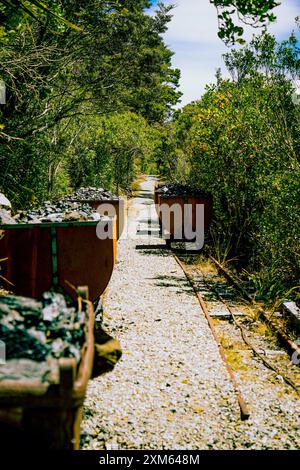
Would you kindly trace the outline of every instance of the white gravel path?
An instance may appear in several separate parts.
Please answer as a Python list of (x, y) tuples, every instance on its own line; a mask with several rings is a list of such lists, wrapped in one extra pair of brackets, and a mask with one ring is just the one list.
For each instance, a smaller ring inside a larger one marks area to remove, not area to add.
[[(257, 432), (255, 422), (241, 423), (239, 409), (232, 386), (205, 318), (201, 311), (197, 300), (183, 273), (173, 257), (164, 247), (164, 243), (154, 234), (150, 237), (145, 236), (146, 222), (150, 209), (153, 216), (155, 209), (151, 204), (154, 179), (150, 178), (142, 185), (142, 197), (136, 198), (130, 208), (131, 234), (140, 228), (141, 234), (134, 240), (122, 239), (118, 246), (118, 261), (105, 300), (105, 327), (122, 342), (123, 357), (113, 372), (90, 382), (85, 409), (85, 418), (83, 424), (83, 448), (90, 449), (116, 448), (153, 449), (203, 449), (264, 448), (255, 439)], [(292, 440), (288, 447), (294, 445)]]

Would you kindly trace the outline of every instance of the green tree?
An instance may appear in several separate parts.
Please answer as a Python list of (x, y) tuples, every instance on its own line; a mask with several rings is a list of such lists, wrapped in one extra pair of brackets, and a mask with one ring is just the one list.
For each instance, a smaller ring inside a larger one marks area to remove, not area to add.
[[(218, 13), (219, 27), (219, 37), (227, 43), (244, 42), (242, 38), (244, 32), (243, 27), (238, 24), (235, 17), (237, 16), (240, 22), (249, 24), (254, 27), (265, 27), (268, 22), (275, 21), (276, 17), (272, 11), (281, 3), (275, 0), (209, 0), (216, 8)], [(50, 3), (46, 1), (42, 2), (35, 0), (27, 0), (26, 4), (20, 0), (0, 0), (1, 14), (3, 21), (10, 25), (15, 22), (12, 19), (16, 12), (17, 16), (26, 14), (31, 16), (35, 16), (42, 13), (54, 18), (58, 19), (69, 26), (75, 28), (74, 24), (69, 22), (61, 13), (60, 6), (60, 2), (54, 1)], [(119, 0), (118, 4), (130, 9), (135, 8), (150, 8), (151, 2), (146, 0), (128, 1), (123, 1)], [(63, 3), (71, 3), (67, 1)], [(164, 3), (160, 2), (161, 6)]]

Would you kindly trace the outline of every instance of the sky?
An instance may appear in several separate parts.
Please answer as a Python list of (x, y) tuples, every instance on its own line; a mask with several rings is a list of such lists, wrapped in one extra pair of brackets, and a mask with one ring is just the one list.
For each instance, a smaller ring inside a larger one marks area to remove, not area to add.
[[(218, 28), (216, 11), (214, 6), (210, 4), (209, 0), (165, 0), (164, 4), (176, 4), (168, 31), (165, 35), (165, 42), (175, 54), (173, 58), (173, 66), (181, 70), (181, 77), (180, 88), (183, 95), (181, 99), (181, 106), (200, 98), (204, 91), (206, 84), (214, 82), (216, 70), (220, 67), (226, 77), (226, 73), (221, 56), (229, 50), (217, 36)], [(275, 10), (277, 17), (277, 22), (269, 27), (269, 31), (276, 36), (279, 40), (286, 39), (295, 27), (295, 17), (300, 15), (300, 0), (282, 0), (282, 4)], [(250, 29), (246, 31), (245, 39), (251, 39), (254, 30)]]

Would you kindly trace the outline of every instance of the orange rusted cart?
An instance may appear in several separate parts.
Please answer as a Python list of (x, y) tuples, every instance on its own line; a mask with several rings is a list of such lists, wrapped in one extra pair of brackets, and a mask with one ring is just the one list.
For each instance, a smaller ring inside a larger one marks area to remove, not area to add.
[[(79, 222), (57, 223), (0, 225), (0, 259), (4, 259), (1, 265), (1, 275), (9, 281), (8, 288), (16, 294), (40, 299), (42, 293), (52, 288), (60, 288), (74, 300), (78, 298), (73, 286), (85, 285), (89, 287), (90, 300), (94, 301), (98, 299), (107, 287), (112, 274), (116, 256), (116, 218), (108, 218), (97, 222)], [(106, 230), (112, 235), (106, 239), (100, 239), (95, 231), (100, 228)]]
[[(204, 205), (204, 231), (208, 233), (212, 220), (212, 198), (209, 194), (197, 195), (167, 195), (159, 192), (159, 188), (156, 188), (154, 195), (154, 200), (159, 218), (160, 228), (162, 232), (166, 231), (168, 234), (166, 241), (167, 246), (171, 246), (171, 242), (192, 242), (196, 239), (186, 239), (184, 234), (188, 232), (195, 232), (197, 228), (197, 205)], [(175, 206), (180, 207), (180, 218), (175, 218), (171, 210), (169, 211), (170, 217), (163, 221), (163, 205), (170, 209)], [(190, 210), (187, 214), (185, 207), (190, 206)], [(178, 234), (182, 234), (179, 237)]]

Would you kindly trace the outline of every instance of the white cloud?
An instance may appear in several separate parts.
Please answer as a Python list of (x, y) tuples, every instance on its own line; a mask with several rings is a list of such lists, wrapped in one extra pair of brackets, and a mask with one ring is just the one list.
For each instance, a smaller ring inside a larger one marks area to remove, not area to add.
[(217, 17), (215, 7), (209, 3), (209, 0), (177, 0), (173, 18), (166, 35), (167, 41), (177, 41), (195, 43), (201, 43), (218, 44), (220, 41), (216, 34), (217, 30)]
[(282, 4), (277, 10), (277, 22), (269, 27), (270, 32), (278, 36), (285, 35), (293, 30), (295, 26), (295, 18), (300, 15), (300, 0), (282, 0)]
[[(181, 84), (181, 90), (184, 94), (182, 98), (182, 104), (185, 104), (200, 97), (204, 90), (206, 84), (213, 82), (216, 70), (219, 66), (223, 68), (222, 54), (228, 51), (228, 49), (217, 36), (218, 27), (217, 22), (217, 15), (214, 6), (210, 4), (209, 0), (168, 0), (164, 3), (175, 3), (176, 7), (173, 11), (173, 17), (168, 31), (165, 35), (166, 42), (175, 53), (173, 60), (174, 66), (180, 68), (182, 73)], [(282, 5), (275, 10), (278, 17), (277, 23), (270, 27), (270, 32), (280, 38), (289, 34), (295, 26), (294, 18), (300, 14), (300, 0), (282, 0)], [(248, 28), (246, 34), (246, 38), (250, 39), (255, 30)]]
[(213, 83), (217, 68), (223, 68), (222, 53), (227, 52), (225, 47), (214, 48), (213, 52), (210, 48), (205, 48), (195, 47), (191, 44), (186, 48), (181, 45), (183, 44), (178, 44), (174, 49), (177, 51), (173, 59), (173, 65), (181, 70), (181, 90), (183, 94), (181, 106), (182, 105), (199, 98), (203, 92), (206, 84)]

